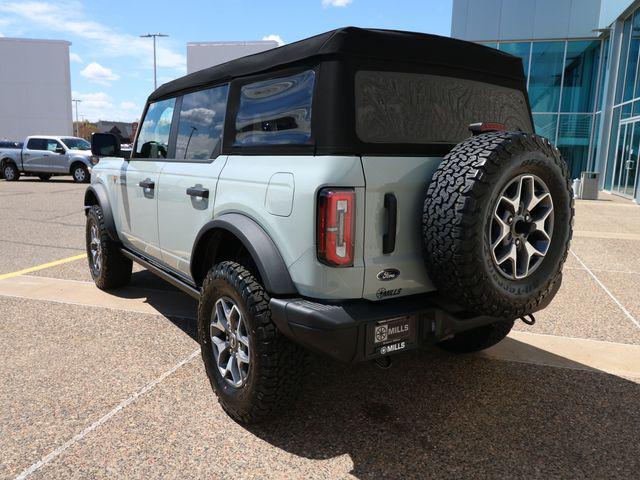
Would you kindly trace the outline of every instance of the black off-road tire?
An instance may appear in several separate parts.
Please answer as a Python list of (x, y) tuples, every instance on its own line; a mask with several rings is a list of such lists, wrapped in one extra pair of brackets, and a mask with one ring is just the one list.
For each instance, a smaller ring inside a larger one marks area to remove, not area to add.
[(459, 333), (453, 337), (438, 343), (437, 346), (444, 350), (454, 353), (470, 353), (480, 351), (486, 349), (495, 345), (504, 339), (509, 333), (514, 325), (514, 321), (500, 321), (494, 323)]
[[(457, 145), (444, 159), (432, 178), (424, 204), (423, 221), (424, 258), (428, 273), (440, 293), (469, 311), (508, 320), (517, 318), (543, 307), (555, 293), (561, 281), (561, 268), (567, 257), (572, 231), (574, 205), (567, 167), (558, 150), (543, 137), (519, 132), (493, 132), (472, 137)], [(549, 189), (554, 207), (553, 233), (546, 255), (538, 267), (527, 277), (520, 279), (510, 279), (501, 274), (491, 258), (489, 227), (493, 213), (491, 211), (503, 189), (519, 174), (531, 174), (541, 178)]]
[[(8, 162), (4, 164), (3, 169), (3, 177), (8, 181), (18, 181), (20, 177), (20, 172), (14, 163), (10, 162)], [(11, 171), (10, 175), (7, 175), (7, 169), (11, 169)]]
[(87, 168), (84, 164), (78, 163), (73, 165), (70, 172), (72, 176), (75, 183), (89, 183), (91, 178), (90, 174)]
[[(210, 269), (204, 281), (198, 309), (198, 336), (201, 347), (201, 352), (206, 371), (212, 387), (223, 409), (236, 421), (243, 424), (252, 424), (285, 412), (295, 399), (300, 388), (308, 363), (307, 352), (287, 339), (276, 327), (271, 318), (268, 294), (252, 274), (244, 267), (236, 262), (224, 261)], [(222, 377), (215, 361), (210, 334), (210, 326), (216, 301), (223, 296), (231, 298), (241, 310), (249, 334), (250, 348), (250, 364), (245, 383), (237, 388), (232, 386)]]
[[(91, 275), (97, 287), (102, 290), (107, 290), (119, 288), (127, 285), (130, 281), (132, 273), (132, 261), (126, 257), (120, 252), (118, 243), (112, 240), (109, 235), (105, 226), (103, 213), (99, 205), (92, 205), (87, 214), (86, 229), (86, 246), (88, 262)], [(97, 225), (100, 240), (101, 254), (100, 268), (96, 268), (92, 259), (91, 244), (91, 229), (93, 225)]]
[(40, 174), (38, 176), (41, 181), (49, 181), (52, 176), (52, 174)]

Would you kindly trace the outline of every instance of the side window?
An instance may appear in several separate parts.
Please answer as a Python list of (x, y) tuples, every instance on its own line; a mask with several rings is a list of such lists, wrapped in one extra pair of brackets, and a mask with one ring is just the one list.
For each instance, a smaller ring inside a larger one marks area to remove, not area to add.
[(155, 159), (167, 157), (167, 153), (172, 120), (175, 103), (175, 98), (160, 101), (150, 104), (143, 122), (140, 131), (136, 145), (135, 157), (140, 158), (150, 158)]
[(292, 144), (308, 144), (311, 139), (311, 113), (315, 75), (314, 71), (310, 70), (295, 75), (248, 84), (241, 87), (238, 113), (235, 120), (235, 146), (246, 146)]
[(185, 160), (208, 160), (219, 152), (223, 130), (228, 90), (228, 85), (191, 93), (184, 95), (180, 109), (175, 157), (176, 161)]
[(46, 144), (45, 149), (52, 152), (55, 152), (58, 147), (62, 147), (62, 146), (59, 142), (54, 139), (47, 139), (46, 141), (45, 139)]
[(27, 149), (32, 150), (46, 150), (46, 140), (39, 138), (30, 138), (27, 144)]

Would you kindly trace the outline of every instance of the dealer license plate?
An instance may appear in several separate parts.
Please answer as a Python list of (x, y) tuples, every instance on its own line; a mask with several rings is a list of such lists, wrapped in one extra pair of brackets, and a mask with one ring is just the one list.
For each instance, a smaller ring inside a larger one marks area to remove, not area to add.
[(416, 326), (415, 317), (401, 317), (377, 322), (368, 326), (367, 331), (367, 356), (372, 356), (385, 355), (409, 349), (416, 345)]

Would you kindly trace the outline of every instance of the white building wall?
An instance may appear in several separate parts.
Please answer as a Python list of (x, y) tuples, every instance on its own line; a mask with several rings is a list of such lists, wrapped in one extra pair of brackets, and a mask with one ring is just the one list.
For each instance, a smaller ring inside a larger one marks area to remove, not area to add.
[(253, 41), (241, 42), (238, 41), (234, 42), (191, 42), (187, 44), (187, 73), (192, 73), (199, 70), (213, 66), (251, 54), (257, 53), (277, 47), (278, 43), (274, 41)]
[(70, 42), (58, 40), (42, 40), (7, 38), (0, 38), (0, 139), (5, 139), (20, 141), (29, 135), (38, 134), (69, 135), (73, 134), (69, 53)]

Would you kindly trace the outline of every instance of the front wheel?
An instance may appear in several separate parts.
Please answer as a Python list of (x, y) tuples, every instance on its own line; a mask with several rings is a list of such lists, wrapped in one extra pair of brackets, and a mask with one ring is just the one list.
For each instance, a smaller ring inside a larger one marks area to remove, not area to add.
[(89, 266), (91, 275), (97, 287), (103, 290), (118, 288), (124, 286), (129, 283), (132, 272), (132, 261), (124, 256), (119, 250), (118, 245), (109, 236), (104, 223), (103, 213), (99, 205), (94, 205), (88, 211), (86, 225), (86, 247)]
[(78, 164), (73, 167), (72, 172), (73, 179), (75, 183), (88, 183), (90, 180), (90, 174), (86, 166), (82, 164)]
[(306, 353), (298, 346), (292, 343), (279, 332), (271, 319), (268, 296), (264, 289), (247, 269), (235, 262), (225, 261), (214, 266), (208, 273), (204, 281), (198, 311), (198, 334), (204, 365), (212, 387), (223, 409), (236, 421), (246, 424), (253, 423), (283, 412), (295, 397), (301, 383), (306, 364)]

